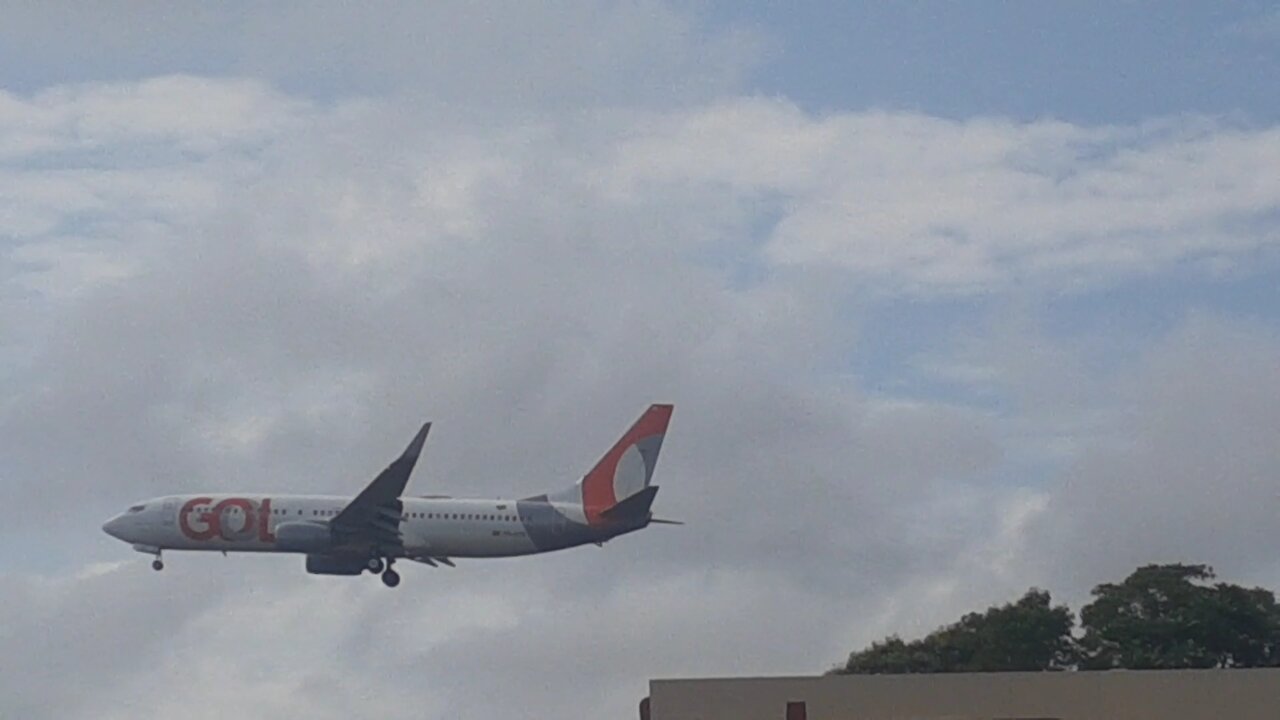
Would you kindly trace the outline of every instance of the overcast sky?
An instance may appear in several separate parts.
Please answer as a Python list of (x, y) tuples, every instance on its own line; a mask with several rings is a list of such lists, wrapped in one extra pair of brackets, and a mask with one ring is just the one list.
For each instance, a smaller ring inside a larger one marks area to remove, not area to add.
[[(1228, 580), (1279, 588), (1280, 442), (1280, 15), (1271, 3), (807, 3), (389, 4), (130, 3), (20, 3), (0, 23), (0, 504), (0, 716), (31, 718), (220, 718), (232, 713), (291, 717), (632, 718), (652, 676), (818, 673), (888, 632), (912, 636), (1037, 584), (1078, 608), (1092, 587), (1148, 562), (1209, 562)], [(220, 491), (355, 493), (401, 450), (423, 419), (437, 423), (410, 487), (420, 493), (526, 496), (572, 483), (651, 401), (677, 406), (657, 473), (659, 513), (689, 522), (539, 558), (460, 562), (456, 569), (407, 568), (395, 592), (373, 580), (306, 576), (300, 558), (176, 554), (162, 573), (98, 528), (133, 500), (166, 493)]]

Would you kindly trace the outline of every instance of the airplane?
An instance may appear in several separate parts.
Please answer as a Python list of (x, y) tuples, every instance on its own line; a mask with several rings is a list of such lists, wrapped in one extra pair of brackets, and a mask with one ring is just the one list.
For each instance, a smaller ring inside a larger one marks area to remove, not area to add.
[(674, 407), (669, 404), (652, 404), (586, 475), (565, 490), (516, 500), (468, 499), (436, 495), (404, 496), (405, 487), (423, 448), (432, 423), (423, 424), (404, 452), (353, 498), (321, 495), (199, 494), (161, 496), (135, 504), (103, 525), (104, 532), (155, 558), (151, 567), (163, 570), (163, 550), (296, 553), (305, 555), (305, 570), (311, 574), (356, 576), (366, 572), (379, 575), (386, 586), (397, 587), (401, 578), (392, 565), (401, 558), (432, 566), (455, 566), (453, 558), (515, 557), (604, 542), (655, 524), (682, 524), (653, 517), (651, 507), (659, 487), (651, 484), (657, 459)]

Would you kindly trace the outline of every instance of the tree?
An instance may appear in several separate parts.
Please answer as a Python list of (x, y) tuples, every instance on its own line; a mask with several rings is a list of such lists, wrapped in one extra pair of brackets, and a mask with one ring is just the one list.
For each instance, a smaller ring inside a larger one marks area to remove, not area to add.
[(1207, 565), (1170, 564), (1141, 566), (1122, 582), (1097, 585), (1092, 592), (1094, 600), (1080, 611), (1082, 637), (1077, 641), (1072, 633), (1074, 618), (1065, 606), (1052, 607), (1049, 593), (1032, 588), (1017, 602), (964, 616), (956, 623), (936, 630), (920, 640), (906, 642), (894, 635), (850, 655), (845, 665), (830, 671), (837, 674), (927, 673), (1079, 669), (1162, 669), (1280, 667), (1280, 608), (1272, 591), (1213, 582), (1215, 575)]
[(1208, 584), (1215, 576), (1209, 566), (1176, 564), (1142, 566), (1119, 584), (1101, 584), (1093, 590), (1094, 601), (1082, 609), (1081, 667), (1085, 669), (1148, 669), (1280, 666), (1280, 612), (1273, 593), (1260, 588), (1250, 589), (1224, 583)]
[(968, 613), (957, 623), (940, 629), (919, 640), (908, 643), (893, 635), (862, 651), (851, 654), (844, 667), (832, 671), (838, 674), (869, 674), (1056, 670), (1069, 667), (1074, 663), (1073, 614), (1064, 606), (1052, 607), (1049, 592), (1032, 588), (1017, 602), (990, 608), (985, 613)]

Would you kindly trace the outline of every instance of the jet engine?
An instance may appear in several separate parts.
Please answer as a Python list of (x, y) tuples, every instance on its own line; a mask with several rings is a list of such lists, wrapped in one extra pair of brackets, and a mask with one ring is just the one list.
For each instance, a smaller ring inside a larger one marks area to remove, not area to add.
[(357, 557), (308, 554), (306, 558), (306, 571), (311, 574), (332, 575), (360, 575), (366, 568), (366, 561)]
[(314, 522), (298, 521), (278, 524), (274, 529), (276, 546), (278, 550), (293, 552), (323, 552), (331, 548), (333, 544), (333, 533), (327, 524)]

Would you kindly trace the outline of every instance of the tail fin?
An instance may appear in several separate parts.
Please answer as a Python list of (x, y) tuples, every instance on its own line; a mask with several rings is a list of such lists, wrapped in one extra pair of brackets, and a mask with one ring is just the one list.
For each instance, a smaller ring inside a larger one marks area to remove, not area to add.
[(604, 513), (631, 497), (645, 493), (645, 511), (657, 490), (656, 486), (648, 492), (664, 437), (673, 411), (671, 404), (653, 404), (648, 409), (584, 477), (581, 483), (583, 507), (589, 523), (596, 524), (604, 517)]

